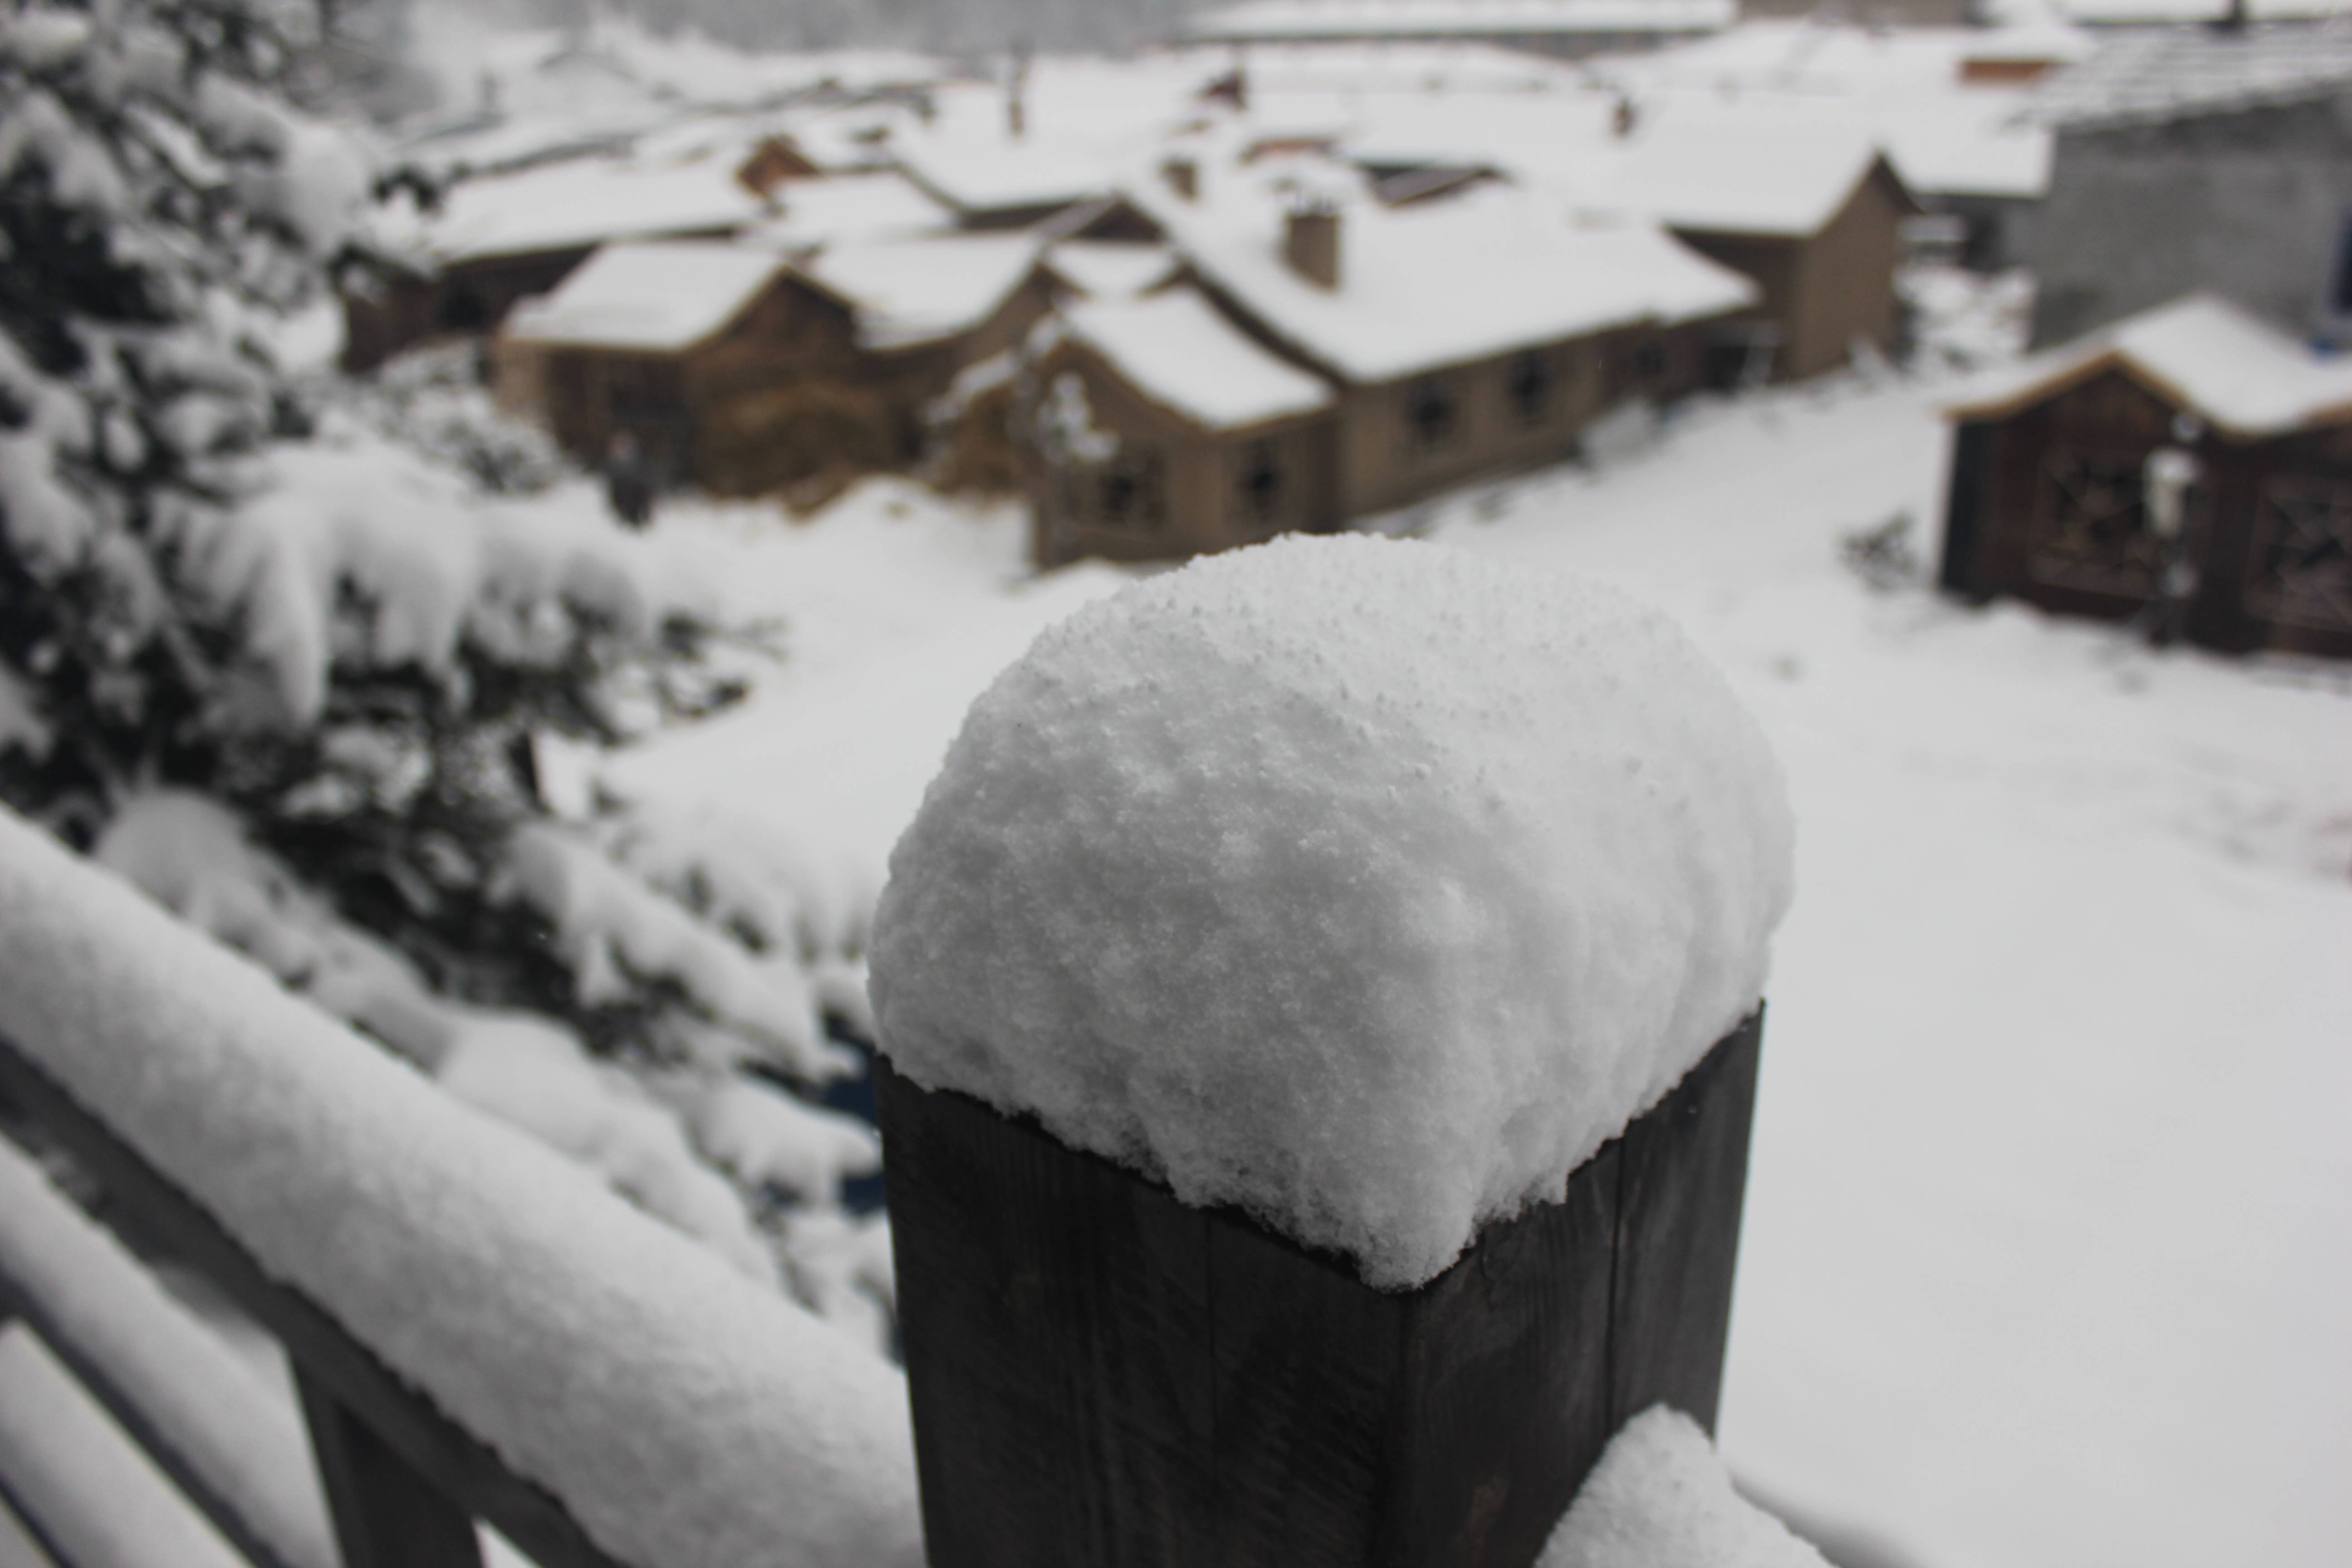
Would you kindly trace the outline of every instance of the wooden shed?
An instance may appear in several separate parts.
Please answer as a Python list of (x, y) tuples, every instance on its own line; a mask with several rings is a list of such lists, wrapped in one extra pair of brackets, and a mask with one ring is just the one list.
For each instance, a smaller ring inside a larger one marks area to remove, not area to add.
[(1028, 365), (1020, 419), (1034, 435), (1034, 554), (1043, 566), (1089, 554), (1118, 560), (1178, 559), (1268, 539), (1283, 531), (1328, 531), (1339, 521), (1333, 395), (1327, 384), (1251, 341), (1192, 289), (1179, 288), (1140, 299), (1071, 301), (1040, 335)]
[(2273, 649), (2352, 658), (2352, 360), (2322, 356), (2221, 298), (2198, 294), (2132, 318), (2074, 345), (2035, 358), (1948, 413), (1957, 425), (1940, 576), (1944, 589), (1975, 601), (2011, 595), (2057, 612), (2157, 625), (2168, 616), (2188, 638), (2221, 650)]

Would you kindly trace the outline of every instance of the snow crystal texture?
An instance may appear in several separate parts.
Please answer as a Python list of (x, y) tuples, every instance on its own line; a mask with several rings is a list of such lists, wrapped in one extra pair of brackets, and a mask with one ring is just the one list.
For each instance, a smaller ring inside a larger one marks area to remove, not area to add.
[(1350, 537), (1293, 540), (1205, 560), (1086, 608), (1048, 632), (977, 701), (893, 858), (874, 934), (871, 987), (884, 1051), (910, 1079), (1034, 1116), (1063, 1140), (1161, 1178), (1188, 1204), (1240, 1205), (1297, 1241), (1346, 1253), (1376, 1288), (1409, 1289), (1444, 1270), (1484, 1224), (1562, 1193), (1568, 1173), (1662, 1095), (1759, 1001), (1771, 934), (1791, 896), (1792, 826), (1780, 769), (1759, 729), (1710, 665), (1666, 618), (1597, 584), (1514, 570), (1429, 544)]
[(1827, 1568), (1822, 1555), (1768, 1513), (1740, 1497), (1707, 1436), (1690, 1416), (1661, 1404), (1635, 1415), (1617, 1433), (1549, 1541), (1535, 1568)]

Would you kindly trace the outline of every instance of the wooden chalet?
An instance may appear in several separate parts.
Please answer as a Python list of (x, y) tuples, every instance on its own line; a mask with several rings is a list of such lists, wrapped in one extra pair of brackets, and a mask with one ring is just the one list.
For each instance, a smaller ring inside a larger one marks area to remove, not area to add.
[(1463, 483), (1569, 458), (1595, 417), (1628, 401), (1668, 402), (1702, 385), (1710, 331), (1757, 298), (1752, 285), (1640, 220), (1580, 228), (1509, 187), (1490, 186), (1440, 203), (1388, 208), (1373, 197), (1283, 209), (1248, 193), (1217, 205), (1166, 200), (1158, 208), (1190, 278), (1245, 334), (1337, 388), (1336, 516), (1344, 522), (1397, 510)]
[(2155, 625), (2164, 598), (2176, 598), (2179, 632), (2205, 646), (2230, 651), (2273, 649), (2352, 658), (2352, 360), (2326, 359), (2229, 301), (2201, 294), (2144, 313), (2069, 348), (2036, 358), (1948, 414), (1957, 426), (1940, 575), (1945, 590), (1976, 601), (2010, 595), (2057, 612)]
[(1255, 343), (1192, 289), (1179, 288), (1139, 298), (1072, 301), (1040, 335), (1028, 366), (1026, 426), (1034, 431), (1035, 554), (1043, 566), (1088, 555), (1121, 560), (1181, 558), (1272, 538), (1282, 531), (1328, 531), (1340, 521), (1334, 396), (1326, 383)]
[(778, 139), (769, 137), (740, 159), (711, 153), (678, 161), (644, 163), (621, 156), (581, 158), (463, 182), (449, 191), (437, 210), (418, 216), (412, 232), (381, 236), (388, 261), (345, 291), (344, 370), (362, 373), (405, 349), (434, 340), (488, 337), (520, 300), (550, 293), (604, 244), (630, 240), (725, 237), (756, 224), (774, 212), (772, 193), (807, 163)]
[(495, 348), (499, 403), (546, 426), (566, 449), (590, 463), (603, 460), (625, 433), (667, 483), (689, 483), (718, 494), (756, 495), (913, 465), (925, 445), (925, 411), (966, 365), (1012, 347), (1045, 310), (1045, 286), (1035, 279), (1032, 247), (1019, 239), (952, 237), (845, 244), (810, 258), (728, 242), (653, 242), (606, 247), (546, 300), (519, 307)]

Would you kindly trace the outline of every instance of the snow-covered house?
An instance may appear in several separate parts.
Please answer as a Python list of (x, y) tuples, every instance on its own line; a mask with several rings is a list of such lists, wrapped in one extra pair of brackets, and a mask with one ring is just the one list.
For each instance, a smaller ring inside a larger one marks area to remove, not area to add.
[(1046, 565), (1087, 554), (1119, 559), (1161, 559), (1208, 552), (1290, 531), (1328, 530), (1338, 522), (1336, 398), (1329, 384), (1253, 341), (1192, 289), (1180, 287), (1138, 297), (1075, 300), (1040, 331), (1028, 366), (1036, 398), (1027, 420), (1035, 432), (1035, 554)]
[(1718, 31), (1735, 22), (1739, 7), (1730, 0), (1251, 0), (1196, 16), (1186, 29), (1193, 41), (1249, 46), (1357, 42), (1377, 44), (1480, 43), (1571, 59), (1618, 51), (1645, 49)]
[(2036, 356), (1985, 383), (1948, 413), (1957, 427), (1940, 576), (1945, 589), (1972, 599), (2011, 595), (2059, 612), (2145, 622), (2225, 650), (2273, 648), (2352, 658), (2352, 359), (2328, 358), (2219, 296), (2196, 295), (2131, 318), (2064, 349)]
[(1247, 337), (1337, 388), (1331, 515), (1343, 522), (1404, 507), (1452, 485), (1567, 457), (1595, 416), (1629, 399), (1670, 400), (1703, 384), (1709, 331), (1758, 298), (1749, 281), (1687, 248), (1653, 223), (1625, 217), (1578, 225), (1548, 203), (1497, 186), (1433, 204), (1390, 209), (1364, 192), (1329, 184), (1319, 195), (1295, 189), (1305, 172), (1271, 171), (1261, 184), (1224, 177), (1198, 199), (1135, 190), (1163, 223), (1189, 278)]
[(2276, 26), (2229, 30), (2176, 29), (2124, 37), (2050, 84), (2036, 110), (2057, 128), (2052, 172), (2032, 264), (2040, 279), (2032, 341), (2052, 344), (2200, 289), (2221, 293), (2292, 333), (2342, 335), (2352, 318), (2352, 268), (2347, 268), (2346, 214), (2352, 209), (2352, 35), (2334, 26)]
[(1901, 224), (1922, 210), (1867, 127), (1849, 116), (1687, 109), (1635, 126), (1616, 143), (1592, 151), (1571, 194), (1598, 206), (1653, 216), (1691, 247), (1754, 280), (1760, 291), (1747, 333), (1718, 335), (1718, 378), (1740, 376), (1748, 355), (1769, 348), (1773, 376), (1799, 380), (1843, 365), (1858, 342), (1889, 353), (1897, 345), (1901, 324), (1893, 276), (1902, 252)]
[(402, 260), (397, 269), (345, 292), (345, 369), (362, 372), (404, 349), (439, 337), (482, 337), (493, 331), (520, 300), (555, 289), (600, 246), (617, 241), (730, 236), (772, 215), (775, 164), (764, 137), (736, 157), (710, 152), (680, 160), (646, 162), (625, 156), (581, 158), (459, 183), (430, 214), (407, 206), (387, 209), (379, 219), (379, 247)]
[(616, 436), (626, 432), (662, 475), (721, 493), (761, 493), (817, 478), (907, 467), (921, 453), (927, 408), (968, 364), (1010, 349), (1046, 309), (1046, 286), (1035, 276), (1034, 243), (1022, 237), (953, 236), (850, 241), (801, 256), (740, 241), (642, 242), (604, 247), (548, 297), (518, 307), (495, 348), (499, 402), (546, 425), (568, 449), (592, 462), (604, 458)]

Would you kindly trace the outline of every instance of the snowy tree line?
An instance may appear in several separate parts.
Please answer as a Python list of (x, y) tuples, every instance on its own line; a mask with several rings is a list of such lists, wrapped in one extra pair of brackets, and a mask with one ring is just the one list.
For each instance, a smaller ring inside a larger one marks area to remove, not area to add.
[(363, 391), (294, 374), (278, 345), (359, 255), (352, 225), (375, 174), (364, 145), (294, 105), (319, 79), (331, 17), (298, 0), (121, 0), (89, 5), (18, 3), (0, 16), (0, 797), (475, 1102), (530, 1130), (751, 1271), (879, 1337), (888, 1287), (884, 1238), (838, 1208), (840, 1182), (876, 1164), (869, 1131), (812, 1102), (827, 1080), (856, 1066), (825, 1028), (862, 1017), (862, 900), (831, 889), (795, 847), (605, 801), (560, 816), (540, 776), (551, 746), (602, 746), (727, 705), (750, 634), (719, 626), (711, 596), (649, 539), (516, 500), (558, 471), (526, 436), (500, 429), (472, 390), (424, 377)]

